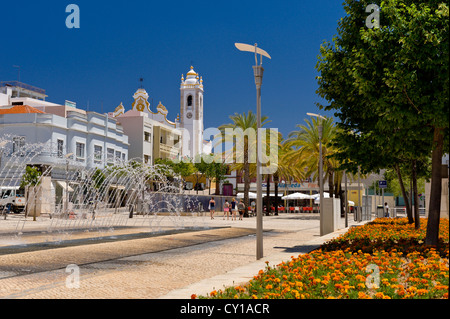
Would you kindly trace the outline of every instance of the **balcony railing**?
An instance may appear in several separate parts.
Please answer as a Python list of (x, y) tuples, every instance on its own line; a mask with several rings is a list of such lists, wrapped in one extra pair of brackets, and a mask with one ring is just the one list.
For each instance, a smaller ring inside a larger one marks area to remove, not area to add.
[(28, 84), (17, 81), (3, 81), (1, 82), (0, 83), (0, 87), (10, 86), (13, 87), (17, 87), (32, 91), (40, 94), (44, 94), (45, 96), (45, 90)]

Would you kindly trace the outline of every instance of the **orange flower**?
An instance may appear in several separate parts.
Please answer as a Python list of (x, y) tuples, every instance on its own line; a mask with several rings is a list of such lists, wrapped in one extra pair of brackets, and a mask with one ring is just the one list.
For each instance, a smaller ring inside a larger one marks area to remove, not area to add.
[(376, 299), (377, 298), (383, 299), (384, 298), (384, 294), (381, 292), (377, 292), (375, 295)]
[(418, 289), (417, 292), (418, 295), (423, 295), (428, 293), (428, 290), (426, 289)]
[(361, 299), (370, 299), (370, 296), (367, 295), (363, 292), (358, 292), (358, 298)]

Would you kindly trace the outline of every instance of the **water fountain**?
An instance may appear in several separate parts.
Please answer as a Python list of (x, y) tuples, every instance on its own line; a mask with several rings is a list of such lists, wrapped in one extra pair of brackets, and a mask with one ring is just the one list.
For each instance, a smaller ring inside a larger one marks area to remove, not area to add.
[[(127, 161), (116, 159), (115, 164), (102, 167), (88, 167), (70, 156), (61, 156), (50, 143), (26, 144), (17, 149), (10, 136), (3, 136), (0, 140), (0, 186), (2, 190), (3, 201), (0, 205), (0, 237), (2, 237), (2, 224), (8, 223), (9, 236), (13, 236), (17, 242), (24, 233), (33, 231), (41, 232), (49, 242), (61, 242), (70, 239), (73, 232), (97, 232), (111, 236), (116, 229), (135, 227), (151, 233), (205, 227), (204, 218), (198, 218), (203, 208), (195, 196), (184, 194), (180, 181), (168, 167), (163, 165), (146, 165), (132, 159)], [(34, 173), (38, 171), (37, 179), (23, 186), (23, 178), (27, 167), (35, 167)], [(11, 209), (23, 211), (18, 214), (12, 214)], [(23, 207), (17, 206), (21, 200)], [(14, 204), (9, 197), (14, 197)]]

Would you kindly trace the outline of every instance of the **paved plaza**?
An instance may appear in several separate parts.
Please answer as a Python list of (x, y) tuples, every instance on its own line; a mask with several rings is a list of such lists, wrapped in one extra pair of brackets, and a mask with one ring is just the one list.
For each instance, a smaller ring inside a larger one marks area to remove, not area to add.
[[(181, 299), (190, 298), (191, 294), (204, 295), (215, 289), (246, 282), (266, 266), (265, 262), (274, 265), (302, 253), (307, 253), (324, 242), (346, 231), (342, 218), (338, 232), (319, 237), (319, 214), (281, 214), (277, 216), (264, 216), (264, 258), (256, 261), (256, 217), (233, 221), (222, 218), (222, 213), (218, 213), (213, 221), (207, 216), (180, 216), (175, 223), (172, 218), (161, 218), (156, 225), (136, 215), (129, 223), (117, 227), (71, 228), (66, 223), (63, 229), (52, 228), (49, 232), (50, 218), (41, 218), (34, 222), (30, 218), (25, 222), (18, 216), (8, 216), (8, 220), (0, 220), (0, 298), (81, 299), (99, 298), (114, 299), (157, 299)], [(364, 224), (354, 222), (351, 214), (348, 219), (349, 226)], [(109, 225), (104, 221), (98, 221), (102, 225)]]

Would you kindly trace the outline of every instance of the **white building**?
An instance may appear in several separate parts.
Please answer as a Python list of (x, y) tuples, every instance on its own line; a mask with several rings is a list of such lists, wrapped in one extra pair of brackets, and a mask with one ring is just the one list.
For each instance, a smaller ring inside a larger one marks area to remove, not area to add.
[(158, 122), (149, 118), (147, 113), (134, 110), (131, 110), (117, 117), (118, 121), (123, 128), (128, 137), (130, 142), (129, 153), (129, 158), (148, 164), (154, 164), (154, 159), (161, 158), (179, 159), (180, 155), (180, 151), (181, 131), (177, 129), (173, 126)]
[(7, 105), (11, 104), (9, 100), (7, 100), (8, 97), (13, 98), (30, 98), (36, 100), (44, 101), (47, 96), (44, 89), (39, 88), (17, 81), (2, 81), (0, 84), (0, 105)]
[(168, 120), (168, 109), (160, 102), (153, 111), (149, 101), (149, 96), (146, 90), (141, 87), (133, 95), (134, 100), (129, 111), (125, 111), (123, 101), (110, 115), (115, 116), (123, 127), (125, 132), (129, 137), (130, 146), (129, 151), (129, 157), (140, 159), (145, 163), (153, 163), (156, 158), (179, 158), (180, 156), (193, 158), (197, 155), (203, 153), (210, 153), (212, 149), (211, 142), (203, 141), (203, 81), (191, 66), (185, 81), (183, 74), (181, 79), (180, 96), (180, 113), (174, 121)]
[[(71, 158), (79, 165), (89, 168), (95, 167), (102, 168), (106, 165), (113, 164), (119, 160), (128, 160), (128, 137), (124, 134), (122, 126), (118, 125), (116, 119), (105, 114), (85, 111), (72, 106), (60, 105), (33, 98), (29, 96), (15, 97), (10, 87), (6, 87), (5, 93), (0, 93), (0, 133), (0, 137), (10, 136), (12, 140), (11, 152), (16, 151), (18, 146), (23, 147), (27, 144), (46, 144), (46, 151), (32, 159), (35, 163), (46, 164), (54, 164), (67, 155), (72, 154)], [(3, 156), (3, 162), (10, 155), (7, 151)], [(2, 105), (5, 101), (8, 105)]]

